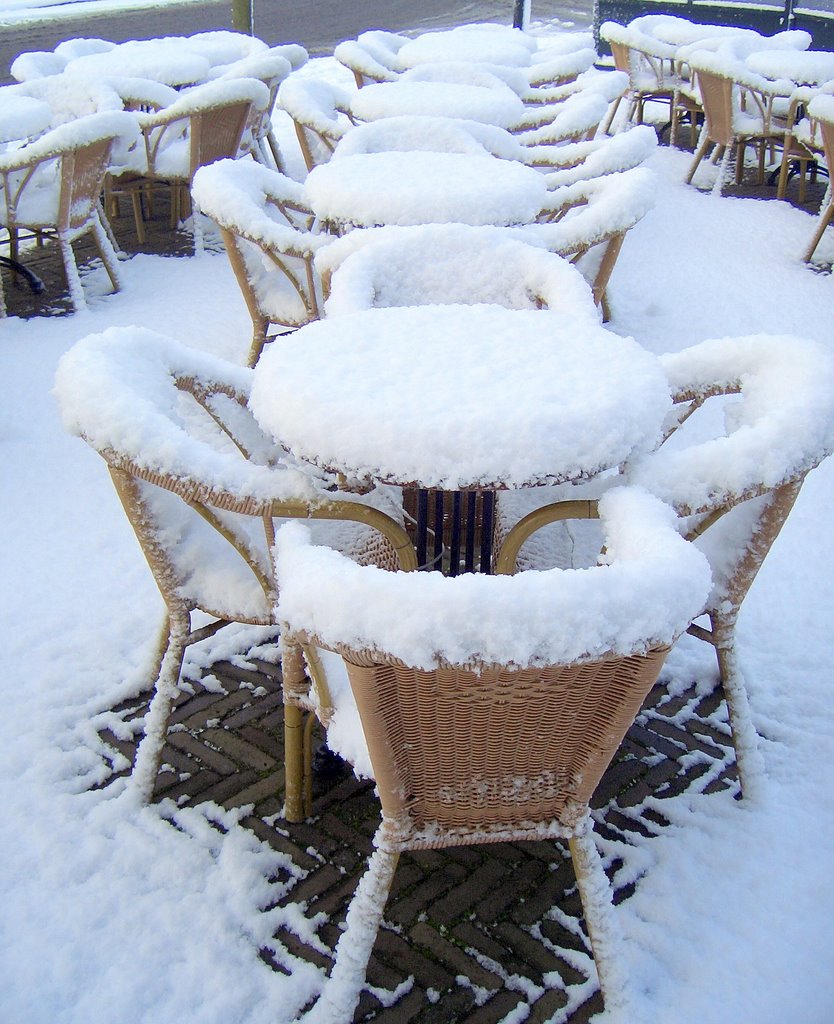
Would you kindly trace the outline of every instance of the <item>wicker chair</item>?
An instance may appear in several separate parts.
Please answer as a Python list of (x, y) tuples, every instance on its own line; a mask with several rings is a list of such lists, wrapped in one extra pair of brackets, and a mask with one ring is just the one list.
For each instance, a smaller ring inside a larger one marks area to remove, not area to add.
[(326, 81), (309, 80), (292, 76), (279, 86), (278, 104), (292, 119), (303, 158), (308, 171), (317, 165), (328, 161), (340, 139), (349, 131), (353, 123), (347, 113), (350, 103), (350, 96), (346, 91)]
[(819, 120), (808, 115), (808, 105), (818, 94), (834, 94), (834, 82), (830, 82), (821, 87), (799, 87), (790, 96), (785, 137), (776, 197), (785, 198), (789, 181), (795, 172), (799, 174), (798, 198), (801, 204), (806, 200), (806, 174), (810, 169), (811, 178), (815, 181), (819, 165), (825, 163), (824, 146)]
[[(609, 21), (600, 25), (600, 36), (610, 47), (616, 68), (629, 76), (627, 122), (644, 123), (646, 103), (664, 104), (668, 109), (671, 124), (674, 98), (680, 82), (675, 71), (675, 47), (662, 43), (631, 25), (625, 26)], [(615, 111), (613, 111), (605, 128), (610, 127)]]
[(713, 572), (714, 588), (705, 607), (709, 628), (694, 624), (688, 631), (716, 647), (720, 679), (727, 700), (742, 789), (752, 795), (762, 771), (756, 735), (735, 647), (735, 627), (744, 600), (766, 556), (784, 524), (807, 473), (834, 449), (834, 360), (820, 345), (790, 337), (753, 336), (710, 341), (662, 358), (678, 406), (668, 434), (672, 433), (706, 402), (720, 402), (723, 395), (741, 395), (741, 400), (726, 406), (727, 433), (687, 445), (683, 429), (672, 444), (666, 444), (631, 467), (627, 479), (640, 483), (674, 506), (685, 519), (682, 529), (709, 557)]
[[(0, 155), (0, 225), (8, 231), (11, 258), (16, 261), (21, 232), (31, 232), (40, 236), (54, 236), (57, 240), (67, 277), (70, 296), (76, 311), (86, 308), (86, 301), (72, 246), (76, 240), (88, 233), (92, 234), (114, 291), (119, 291), (120, 279), (116, 254), (103, 224), (99, 198), (115, 142), (136, 139), (136, 128), (129, 114), (122, 112), (105, 112), (87, 116), (49, 131), (33, 142)], [(5, 315), (5, 305), (0, 284), (0, 316)]]
[(575, 262), (592, 287), (595, 301), (601, 310), (606, 321), (610, 318), (607, 296), (607, 288), (626, 235), (654, 206), (655, 198), (654, 175), (647, 167), (636, 167), (628, 170), (578, 182), (552, 190), (537, 224), (510, 230), (514, 236), (549, 249)]
[[(829, 175), (834, 164), (834, 96), (820, 92), (809, 104), (808, 112), (819, 133)], [(819, 220), (810, 243), (803, 256), (805, 262), (810, 263), (826, 229), (834, 216), (834, 192), (830, 183), (820, 211)]]
[(590, 288), (580, 273), (562, 258), (546, 250), (507, 237), (501, 229), (457, 224), (382, 228), (350, 233), (324, 250), (317, 257), (328, 296), (324, 307), (328, 316), (344, 314), (372, 307), (491, 303), (514, 309), (549, 309), (571, 318), (599, 320)]
[[(395, 518), (400, 514), (386, 491), (362, 498), (328, 492), (326, 481), (298, 465), (261, 432), (245, 405), (253, 371), (210, 357), (146, 329), (118, 328), (84, 339), (62, 358), (56, 378), (56, 390), (66, 428), (81, 437), (102, 456), (164, 600), (166, 612), (149, 681), (156, 685), (130, 783), (138, 797), (147, 801), (152, 795), (186, 648), (232, 622), (274, 626), (276, 591), (269, 552), (279, 521), (292, 516), (343, 522), (315, 524), (321, 538), (362, 559), (396, 567), (400, 548), (405, 566), (414, 565), (413, 548)], [(214, 620), (201, 628), (192, 628), (192, 613), (199, 610)], [(290, 765), (288, 787), (294, 786)]]
[[(198, 168), (223, 158), (235, 158), (239, 152), (244, 130), (251, 122), (253, 109), (265, 110), (269, 101), (269, 91), (264, 84), (251, 78), (210, 82), (184, 94), (171, 105), (158, 111), (135, 114), (145, 144), (129, 155), (126, 165), (111, 173), (109, 191), (113, 197), (127, 196), (131, 199), (139, 242), (145, 242), (144, 217), (141, 202), (150, 202), (154, 190), (161, 188), (171, 193), (171, 228), (175, 227), (187, 209), (190, 185)], [(195, 248), (202, 246), (199, 225), (195, 222)]]
[(333, 51), (335, 58), (353, 74), (358, 88), (372, 82), (382, 82), (395, 81), (403, 70), (397, 59), (398, 50), (408, 41), (407, 37), (380, 30), (370, 30), (360, 34), (355, 40), (349, 40), (339, 43)]
[(721, 193), (730, 156), (735, 156), (735, 177), (737, 185), (743, 181), (746, 146), (751, 145), (758, 151), (758, 183), (763, 183), (768, 152), (785, 145), (787, 122), (778, 116), (773, 102), (780, 94), (778, 85), (750, 72), (740, 61), (728, 61), (725, 55), (699, 51), (690, 56), (689, 65), (695, 76), (705, 118), (699, 143), (685, 180), (691, 184), (700, 164), (709, 149), (713, 147), (713, 158), (722, 160), (713, 190), (717, 194)]
[[(706, 559), (676, 533), (672, 512), (645, 493), (622, 488), (606, 497), (599, 514), (610, 529), (607, 561), (582, 575), (559, 572), (448, 578), (435, 573), (391, 573), (369, 567), (350, 566), (338, 553), (310, 546), (302, 527), (282, 529), (277, 541), (277, 573), (281, 586), (279, 609), (285, 636), (284, 676), (286, 685), (301, 686), (297, 645), (307, 652), (314, 667), (320, 647), (338, 652), (344, 660), (361, 722), (382, 807), (382, 821), (374, 840), (375, 851), (353, 898), (330, 976), (320, 998), (305, 1020), (319, 1024), (351, 1021), (400, 852), (495, 842), (553, 839), (568, 840), (604, 999), (621, 1004), (628, 982), (619, 959), (617, 924), (609, 886), (594, 845), (588, 801), (658, 674), (670, 644), (698, 610), (710, 587)], [(635, 626), (634, 606), (641, 608), (641, 626)], [(308, 579), (320, 584), (311, 594)]]
[(639, 125), (626, 132), (622, 132), (612, 137), (606, 136), (590, 140), (567, 144), (554, 148), (548, 157), (547, 163), (539, 165), (545, 175), (548, 188), (552, 190), (565, 186), (638, 167), (651, 157), (657, 146), (657, 137), (652, 127)]
[(280, 334), (319, 318), (321, 306), (321, 285), (313, 264), (313, 255), (331, 240), (326, 234), (315, 234), (309, 231), (313, 218), (301, 200), (301, 185), (280, 173), (248, 161), (223, 160), (199, 170), (194, 179), (193, 194), (202, 211), (219, 225), (226, 250), (253, 323), (253, 334), (248, 361), (250, 367), (256, 363), (264, 346), (270, 339), (270, 329), (277, 324)]

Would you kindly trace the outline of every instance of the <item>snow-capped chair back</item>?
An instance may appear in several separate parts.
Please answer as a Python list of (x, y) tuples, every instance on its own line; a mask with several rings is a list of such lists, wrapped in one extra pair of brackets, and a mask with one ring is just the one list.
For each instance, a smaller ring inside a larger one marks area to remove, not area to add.
[(584, 571), (523, 572), (516, 575), (405, 573), (355, 566), (333, 550), (312, 546), (306, 529), (296, 523), (279, 531), (276, 547), (276, 570), (281, 589), (278, 612), (285, 638), (284, 675), (304, 672), (294, 652), (301, 646), (314, 673), (320, 648), (343, 657), (365, 736), (382, 808), (382, 822), (374, 840), (375, 850), (347, 916), (347, 928), (339, 942), (331, 975), (307, 1021), (351, 1020), (400, 851), (493, 842), (568, 838), (604, 997), (615, 1003), (625, 983), (611, 893), (594, 845), (588, 801), (656, 679), (669, 646), (700, 609), (710, 587), (707, 560), (677, 533), (673, 511), (640, 489), (617, 488), (599, 503), (607, 551), (600, 564)]

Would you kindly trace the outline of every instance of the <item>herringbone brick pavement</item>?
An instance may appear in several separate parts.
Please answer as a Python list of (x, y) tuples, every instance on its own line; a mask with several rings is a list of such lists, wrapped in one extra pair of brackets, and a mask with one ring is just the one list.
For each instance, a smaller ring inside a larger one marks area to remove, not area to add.
[[(389, 1024), (494, 1024), (509, 1020), (582, 1024), (602, 1008), (585, 932), (569, 854), (558, 843), (495, 844), (403, 855), (368, 970), (368, 983), (353, 1020)], [(240, 663), (218, 660), (191, 682), (176, 704), (155, 796), (191, 806), (212, 800), (226, 809), (252, 806), (241, 822), (268, 845), (291, 858), (299, 877), (286, 872), (287, 901), (299, 905), (317, 945), (282, 926), (268, 948), (252, 951), (279, 972), (293, 956), (327, 969), (353, 889), (363, 871), (380, 814), (371, 783), (358, 781), (343, 763), (318, 751), (312, 819), (292, 825), (281, 818), (283, 783), (282, 708), (279, 666), (262, 659)], [(672, 698), (662, 684), (656, 685), (592, 801), (596, 831), (618, 903), (630, 896), (642, 861), (630, 865), (637, 838), (641, 843), (668, 824), (657, 804), (688, 790), (738, 789), (721, 692), (704, 695), (694, 686)], [(111, 758), (112, 779), (126, 772), (135, 747), (106, 729), (100, 733)], [(111, 709), (127, 723), (145, 714), (149, 693)], [(316, 915), (326, 915), (325, 923), (317, 927)]]

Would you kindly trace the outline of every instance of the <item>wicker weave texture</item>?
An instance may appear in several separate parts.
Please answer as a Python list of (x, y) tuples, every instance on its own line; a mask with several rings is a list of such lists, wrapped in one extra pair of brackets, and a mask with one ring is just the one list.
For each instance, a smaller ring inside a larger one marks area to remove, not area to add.
[(396, 664), (373, 663), (372, 656), (354, 655), (348, 661), (348, 670), (370, 752), (385, 817), (402, 823), (416, 840), (404, 840), (403, 847), (455, 845), (468, 833), (496, 829), (525, 836), (536, 821), (574, 827), (587, 809), (588, 801), (659, 672), (668, 650), (659, 648), (643, 656), (611, 657), (583, 664), (516, 670), (496, 666), (478, 673), (454, 667), (423, 671)]

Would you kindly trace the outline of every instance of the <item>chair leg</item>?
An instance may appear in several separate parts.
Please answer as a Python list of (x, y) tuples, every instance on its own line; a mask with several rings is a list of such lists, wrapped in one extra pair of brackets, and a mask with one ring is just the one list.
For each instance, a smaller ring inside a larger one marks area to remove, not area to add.
[(92, 231), (98, 251), (108, 275), (114, 292), (118, 292), (123, 285), (118, 266), (118, 259), (116, 251), (97, 213), (92, 225)]
[(144, 217), (142, 207), (142, 199), (139, 187), (131, 190), (131, 199), (138, 242), (143, 245), (146, 240), (146, 235), (144, 225)]
[(79, 312), (86, 309), (87, 305), (80, 276), (71, 244), (65, 236), (59, 235), (58, 242), (64, 265), (67, 279), (70, 297), (75, 311)]
[(304, 714), (301, 708), (285, 701), (284, 708), (284, 745), (285, 773), (284, 816), (287, 821), (296, 823), (304, 820), (304, 785), (303, 722)]
[(829, 204), (823, 212), (821, 213), (819, 223), (815, 231), (810, 244), (803, 256), (804, 262), (810, 263), (814, 253), (827, 227), (834, 216), (834, 202), (829, 196)]
[(621, 956), (622, 934), (613, 904), (613, 895), (594, 842), (592, 824), (588, 815), (585, 826), (580, 833), (568, 841), (602, 994), (606, 1009), (623, 1008), (628, 996), (629, 980)]
[(705, 128), (701, 135), (700, 141), (688, 173), (685, 179), (685, 183), (690, 184), (692, 183), (696, 170), (704, 157), (710, 144), (710, 141)]
[[(753, 724), (746, 688), (744, 684), (731, 634), (716, 640), (716, 649), (720, 680), (727, 704), (732, 735), (736, 756), (737, 769), (742, 795), (746, 797), (755, 797), (760, 791), (764, 773), (764, 763), (758, 745), (758, 735)], [(716, 627), (713, 623), (713, 635), (716, 636)]]
[(351, 1021), (364, 984), (368, 962), (375, 942), (398, 861), (398, 854), (378, 847), (371, 856), (350, 905), (346, 919), (346, 927), (337, 944), (333, 967), (318, 1002), (304, 1017), (304, 1024), (344, 1024)]
[(166, 626), (167, 642), (156, 682), (155, 691), (144, 721), (144, 735), (139, 745), (130, 782), (130, 788), (137, 799), (143, 803), (148, 803), (152, 797), (167, 732), (168, 721), (173, 703), (179, 692), (179, 679), (185, 650), (190, 632), (190, 615), (186, 612), (178, 612)]

